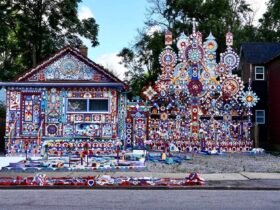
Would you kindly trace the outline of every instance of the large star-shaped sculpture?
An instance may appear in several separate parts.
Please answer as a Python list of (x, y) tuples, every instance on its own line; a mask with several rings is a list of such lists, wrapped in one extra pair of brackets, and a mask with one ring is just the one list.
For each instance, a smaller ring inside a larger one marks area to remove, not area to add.
[(259, 100), (259, 97), (254, 92), (249, 90), (250, 91), (243, 92), (241, 96), (240, 95), (240, 99), (244, 106), (248, 107), (249, 108), (250, 108), (256, 105)]

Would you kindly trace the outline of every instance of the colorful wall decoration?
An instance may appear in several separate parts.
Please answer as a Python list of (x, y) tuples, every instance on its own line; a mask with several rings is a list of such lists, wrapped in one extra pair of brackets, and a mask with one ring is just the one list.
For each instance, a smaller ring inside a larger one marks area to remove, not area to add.
[(21, 114), (22, 118), (21, 123), (22, 129), (22, 135), (34, 135), (38, 134), (40, 128), (41, 122), (41, 99), (40, 95), (36, 94), (28, 93), (22, 93), (22, 101)]
[[(118, 91), (110, 88), (81, 88), (77, 89), (73, 88), (63, 89), (54, 88), (41, 90), (41, 92), (31, 93), (26, 93), (24, 87), (22, 92), (16, 91), (9, 91), (8, 95), (10, 98), (9, 106), (14, 109), (16, 103), (19, 103), (18, 110), (9, 110), (7, 120), (8, 121), (6, 135), (8, 142), (16, 138), (20, 139), (25, 138), (34, 146), (39, 149), (40, 144), (42, 140), (53, 142), (62, 141), (66, 139), (84, 139), (84, 141), (91, 140), (114, 140), (118, 138), (118, 122), (117, 117), (118, 113), (117, 106)], [(98, 103), (101, 99), (107, 100), (108, 104), (108, 110), (104, 112), (96, 112), (90, 109), (90, 102)], [(69, 100), (74, 99), (73, 103), (75, 102), (79, 103), (73, 106), (86, 105), (80, 110), (79, 108), (75, 109), (69, 106)], [(17, 101), (18, 95), (21, 97), (21, 101)], [(15, 140), (10, 144), (17, 145)], [(16, 152), (21, 152), (21, 150), (16, 149)]]
[(69, 53), (60, 58), (45, 68), (36, 72), (31, 76), (27, 78), (27, 81), (41, 81), (39, 82), (46, 81), (66, 81), (70, 80), (83, 81), (109, 82), (113, 81), (107, 76), (101, 73), (94, 69), (90, 66), (69, 52)]
[[(171, 48), (172, 40), (172, 34), (168, 31), (165, 39), (166, 47), (160, 55), (159, 60), (162, 67), (162, 72), (155, 84), (144, 87), (142, 96), (145, 100), (146, 106), (149, 110), (147, 129), (148, 127), (147, 137), (153, 150), (166, 150), (169, 145), (175, 145), (180, 152), (191, 151), (211, 151), (215, 149), (223, 151), (246, 151), (251, 149), (253, 145), (253, 141), (251, 137), (250, 130), (252, 126), (251, 117), (251, 107), (257, 103), (258, 98), (249, 85), (248, 91), (244, 90), (244, 86), (242, 80), (233, 72), (239, 66), (239, 58), (233, 47), (233, 35), (230, 31), (226, 35), (226, 42), (227, 48), (225, 52), (221, 54), (220, 62), (216, 61), (216, 52), (218, 45), (214, 37), (211, 33), (203, 43), (202, 34), (197, 29), (194, 22), (192, 35), (188, 36), (182, 33), (177, 40), (178, 54)], [(128, 117), (127, 121), (131, 123), (138, 120), (137, 116), (132, 116), (133, 120)], [(144, 102), (138, 102), (137, 104), (131, 105), (130, 109), (139, 107)], [(139, 141), (134, 141), (135, 146), (141, 146)], [(131, 137), (137, 140), (137, 135)], [(139, 123), (142, 127), (143, 122)]]
[(126, 129), (125, 148), (138, 149), (144, 149), (145, 147), (145, 141), (147, 140), (148, 134), (150, 131), (148, 125), (149, 114), (149, 110), (146, 105), (148, 105), (146, 103), (139, 101), (135, 101), (137, 102), (128, 102), (127, 105), (126, 127)]
[(120, 96), (118, 102), (118, 131), (121, 142), (122, 140), (122, 145), (125, 146), (126, 140), (126, 125), (127, 107), (127, 100), (126, 93), (120, 93)]

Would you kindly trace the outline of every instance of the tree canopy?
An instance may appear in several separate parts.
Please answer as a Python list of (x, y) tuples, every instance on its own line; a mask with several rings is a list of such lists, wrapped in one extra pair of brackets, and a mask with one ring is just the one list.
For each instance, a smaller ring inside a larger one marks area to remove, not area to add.
[(93, 47), (99, 44), (97, 39), (98, 31), (98, 25), (94, 18), (90, 18), (81, 20), (78, 17), (78, 4), (83, 0), (0, 0), (0, 7), (0, 68), (1, 72), (0, 79), (6, 81), (13, 80), (18, 74), (27, 69), (36, 66), (41, 60), (65, 45), (69, 44), (75, 47), (81, 44), (80, 36), (90, 39)]
[(280, 0), (270, 0), (267, 5), (267, 11), (265, 12), (263, 16), (260, 20), (260, 29), (259, 27), (260, 36), (259, 38), (263, 41), (275, 42), (279, 42), (280, 40)]
[[(139, 35), (134, 44), (131, 48), (124, 48), (119, 54), (128, 68), (127, 76), (131, 89), (132, 95), (139, 95), (143, 87), (149, 83), (154, 83), (160, 72), (160, 66), (158, 61), (158, 57), (164, 47), (164, 34), (166, 30), (172, 31), (173, 37), (178, 37), (181, 32), (185, 32), (185, 34), (190, 34), (192, 29), (192, 18), (195, 18), (198, 23), (198, 29), (206, 38), (211, 31), (219, 44), (219, 50), (222, 51), (225, 49), (225, 34), (229, 29), (236, 35), (234, 39), (234, 47), (238, 49), (243, 42), (260, 40), (259, 35), (258, 28), (253, 25), (254, 13), (249, 4), (244, 0), (148, 0), (151, 5), (148, 9), (147, 20), (145, 23), (145, 28), (141, 31), (139, 31)], [(149, 33), (151, 29), (159, 29), (154, 33)]]

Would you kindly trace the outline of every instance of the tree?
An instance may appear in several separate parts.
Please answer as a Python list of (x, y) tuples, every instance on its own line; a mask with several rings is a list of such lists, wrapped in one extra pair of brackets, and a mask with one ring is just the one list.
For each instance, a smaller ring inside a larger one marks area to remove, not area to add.
[(267, 10), (262, 17), (259, 22), (260, 22), (259, 34), (260, 38), (262, 41), (279, 42), (280, 40), (280, 0), (270, 0), (267, 4)]
[(152, 34), (152, 36), (142, 32), (139, 32), (139, 38), (132, 49), (127, 48), (123, 48), (121, 52), (117, 55), (122, 58), (122, 64), (129, 70), (125, 73), (126, 81), (130, 86), (130, 90), (133, 96), (140, 95), (142, 88), (149, 83), (153, 83), (157, 78), (160, 72), (160, 66), (158, 58), (159, 55), (164, 46), (164, 34), (156, 32)]
[(2, 73), (0, 77), (1, 80), (11, 80), (15, 78), (15, 76), (29, 68), (36, 66), (41, 60), (58, 49), (68, 44), (76, 47), (82, 43), (79, 37), (80, 36), (90, 39), (93, 47), (98, 45), (97, 35), (98, 33), (98, 26), (93, 18), (79, 20), (77, 12), (78, 4), (82, 0), (2, 0), (0, 4), (0, 26), (1, 30), (0, 35), (0, 68)]
[(121, 63), (125, 65), (124, 66), (129, 70), (126, 72), (125, 73), (125, 82), (129, 84), (130, 86), (130, 92), (129, 96), (133, 96), (138, 95), (140, 94), (139, 89), (140, 91), (142, 86), (148, 81), (145, 81), (144, 76), (145, 75), (144, 73), (145, 71), (142, 65), (142, 64), (137, 58), (136, 54), (131, 49), (127, 48), (123, 48), (119, 54), (118, 54), (122, 59)]
[[(192, 30), (192, 18), (195, 18), (198, 23), (198, 27), (205, 37), (211, 32), (213, 33), (217, 40), (217, 42), (222, 44), (218, 50), (225, 50), (225, 34), (230, 28), (233, 33), (238, 35), (235, 39), (235, 47), (238, 48), (242, 42), (256, 37), (256, 29), (252, 23), (254, 13), (251, 9), (249, 4), (246, 3), (245, 0), (148, 0), (150, 4), (148, 11), (147, 21), (145, 23), (145, 28), (139, 32), (139, 36), (132, 48), (126, 48), (119, 54), (128, 68), (128, 73), (131, 77), (129, 83), (134, 94), (140, 94), (142, 87), (146, 85), (150, 82), (154, 83), (160, 71), (160, 66), (158, 61), (158, 57), (164, 47), (164, 32), (167, 30), (171, 31), (174, 37), (178, 37), (180, 32), (184, 32), (187, 34), (191, 34)], [(150, 29), (160, 26), (161, 30), (151, 34), (147, 33)], [(142, 77), (146, 74), (146, 84)], [(136, 78), (142, 78), (141, 82)], [(138, 72), (133, 75), (132, 72)], [(141, 85), (134, 85), (137, 84), (141, 83)], [(134, 58), (129, 60), (130, 57)]]

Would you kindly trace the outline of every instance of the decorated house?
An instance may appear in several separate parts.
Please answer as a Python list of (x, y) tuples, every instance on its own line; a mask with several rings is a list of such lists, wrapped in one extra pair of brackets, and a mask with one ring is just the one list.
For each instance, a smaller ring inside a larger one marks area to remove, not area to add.
[(5, 138), (7, 153), (13, 155), (27, 151), (33, 154), (37, 154), (41, 151), (47, 149), (50, 155), (61, 155), (74, 150), (78, 151), (86, 148), (93, 153), (111, 152), (114, 147), (116, 142), (123, 139), (123, 128), (125, 116), (126, 92), (126, 85), (115, 76), (99, 65), (88, 59), (86, 55), (87, 49), (79, 51), (69, 46), (62, 49), (50, 57), (34, 68), (26, 72), (22, 75), (14, 82), (4, 82), (0, 85), (6, 88), (6, 101), (7, 105), (6, 120), (6, 133)]

